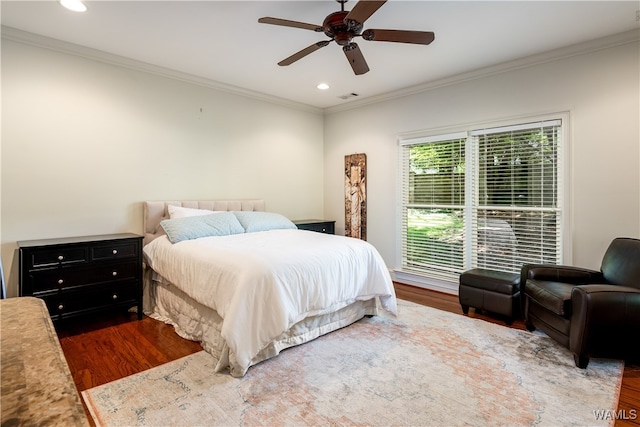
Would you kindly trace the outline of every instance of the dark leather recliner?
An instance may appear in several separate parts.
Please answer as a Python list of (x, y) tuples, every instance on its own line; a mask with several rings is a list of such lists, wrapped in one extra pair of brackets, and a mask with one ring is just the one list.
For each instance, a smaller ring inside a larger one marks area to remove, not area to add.
[(604, 357), (636, 361), (640, 359), (638, 344), (640, 337), (640, 240), (631, 238), (617, 238), (612, 241), (603, 258), (600, 271), (561, 265), (523, 265), (521, 272), (521, 292), (523, 296), (523, 310), (526, 328), (531, 331), (538, 328), (567, 348), (573, 353), (576, 366), (586, 369), (590, 357)]

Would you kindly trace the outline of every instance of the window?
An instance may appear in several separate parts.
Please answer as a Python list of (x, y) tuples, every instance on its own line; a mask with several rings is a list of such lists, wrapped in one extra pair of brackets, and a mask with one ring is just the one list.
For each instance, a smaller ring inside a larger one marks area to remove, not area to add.
[(561, 263), (563, 230), (561, 146), (562, 119), (500, 127), (471, 130), (459, 133), (401, 140), (400, 145), (402, 198), (401, 207), (401, 245), (402, 271), (445, 280), (455, 280), (462, 271), (477, 267), (518, 273), (523, 263)]

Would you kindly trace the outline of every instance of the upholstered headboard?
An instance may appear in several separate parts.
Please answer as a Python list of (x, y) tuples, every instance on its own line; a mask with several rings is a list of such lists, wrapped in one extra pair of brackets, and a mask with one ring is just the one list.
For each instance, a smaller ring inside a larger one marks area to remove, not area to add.
[(240, 200), (224, 200), (202, 201), (145, 201), (143, 204), (143, 215), (144, 238), (143, 243), (147, 244), (156, 238), (165, 234), (160, 224), (163, 219), (169, 219), (167, 206), (171, 205), (199, 209), (205, 209), (217, 211), (264, 211), (265, 207), (264, 200), (258, 199), (242, 199)]

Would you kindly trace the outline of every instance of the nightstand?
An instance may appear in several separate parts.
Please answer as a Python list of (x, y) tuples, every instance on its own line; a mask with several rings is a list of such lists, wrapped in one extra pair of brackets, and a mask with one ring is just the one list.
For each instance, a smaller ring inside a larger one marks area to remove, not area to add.
[(331, 221), (315, 219), (309, 219), (305, 220), (296, 220), (292, 222), (300, 229), (312, 231), (329, 234), (335, 234), (335, 221)]
[(142, 318), (142, 236), (129, 233), (118, 234), (23, 241), (17, 242), (19, 249), (19, 295), (39, 297), (45, 301), (51, 317), (55, 321), (112, 309), (137, 307), (138, 320)]

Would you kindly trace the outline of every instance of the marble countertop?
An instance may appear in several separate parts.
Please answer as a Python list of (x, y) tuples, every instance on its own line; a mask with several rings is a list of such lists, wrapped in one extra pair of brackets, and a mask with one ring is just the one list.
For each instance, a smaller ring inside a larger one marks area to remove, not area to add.
[(2, 425), (49, 425), (90, 426), (84, 410), (46, 306), (42, 300), (30, 296), (0, 300), (0, 369), (1, 386), (0, 401)]

